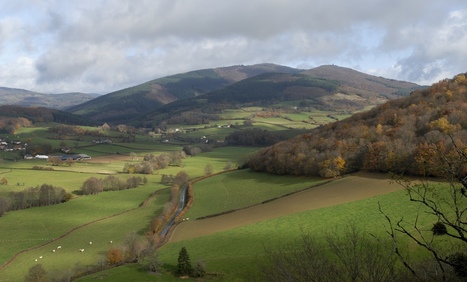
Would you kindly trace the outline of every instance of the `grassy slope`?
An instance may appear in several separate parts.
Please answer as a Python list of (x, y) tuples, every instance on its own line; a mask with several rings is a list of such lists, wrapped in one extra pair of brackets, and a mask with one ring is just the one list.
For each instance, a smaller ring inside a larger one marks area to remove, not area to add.
[(296, 191), (304, 189), (318, 183), (318, 179), (299, 177), (287, 177), (257, 173), (246, 170), (241, 170), (218, 175), (204, 180), (195, 184), (194, 187), (196, 204), (186, 213), (186, 217), (195, 218), (216, 214), (227, 211), (242, 208), (260, 203), (266, 200), (277, 197)]
[[(227, 274), (225, 281), (235, 281), (256, 271), (264, 253), (264, 247), (273, 247), (278, 244), (285, 244), (299, 239), (300, 234), (306, 233), (320, 240), (324, 240), (325, 232), (341, 228), (350, 222), (356, 222), (358, 226), (373, 234), (385, 236), (385, 219), (378, 211), (378, 202), (382, 202), (384, 210), (395, 218), (403, 217), (407, 220), (411, 220), (417, 211), (417, 207), (413, 205), (407, 205), (408, 200), (405, 191), (401, 191), (364, 200), (316, 210), (306, 211), (253, 224), (189, 240), (172, 243), (166, 245), (160, 249), (161, 260), (170, 265), (176, 266), (177, 253), (182, 246), (186, 247), (193, 260), (200, 259), (204, 260), (209, 271), (220, 271)], [(422, 225), (429, 226), (433, 221), (423, 216), (420, 220)], [(394, 203), (404, 203), (402, 206)]]

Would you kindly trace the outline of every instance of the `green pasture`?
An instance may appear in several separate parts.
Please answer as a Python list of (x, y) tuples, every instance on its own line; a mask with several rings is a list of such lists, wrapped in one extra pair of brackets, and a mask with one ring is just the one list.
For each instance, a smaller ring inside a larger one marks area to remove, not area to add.
[(229, 119), (236, 120), (243, 120), (247, 117), (251, 116), (255, 111), (245, 111), (242, 109), (226, 109), (228, 110), (224, 110), (220, 115), (223, 120)]
[[(325, 242), (325, 232), (335, 232), (340, 235), (350, 223), (355, 223), (359, 228), (384, 239), (391, 240), (386, 233), (387, 222), (378, 209), (378, 203), (380, 203), (384, 211), (396, 220), (403, 218), (407, 221), (413, 221), (417, 212), (419, 212), (418, 206), (410, 203), (405, 191), (400, 191), (368, 199), (321, 209), (302, 212), (249, 225), (190, 240), (166, 244), (160, 250), (160, 257), (163, 262), (174, 267), (177, 265), (177, 254), (181, 247), (186, 247), (193, 261), (200, 259), (205, 262), (208, 271), (226, 273), (224, 281), (251, 281), (251, 275), (258, 271), (258, 267), (264, 258), (265, 248), (272, 248), (276, 246), (294, 242), (300, 239), (301, 234), (308, 234), (319, 241)], [(427, 229), (437, 220), (422, 212), (418, 222)], [(410, 247), (407, 238), (400, 236), (400, 246), (406, 246)]]
[(315, 178), (271, 175), (269, 174), (253, 172), (249, 170), (240, 170), (226, 173), (205, 179), (193, 185), (195, 201), (193, 205), (185, 216), (192, 218), (197, 218), (220, 213), (226, 211), (238, 209), (262, 203), (261, 202), (304, 189), (320, 183), (322, 180)]
[(4, 173), (0, 177), (5, 177), (8, 181), (8, 185), (0, 185), (0, 196), (6, 194), (11, 191), (20, 191), (30, 187), (34, 187), (38, 185), (47, 184), (64, 188), (67, 192), (71, 193), (72, 191), (80, 189), (84, 181), (92, 176), (105, 177), (103, 176), (99, 176), (95, 173), (81, 173), (62, 171), (50, 171), (36, 170), (16, 169), (12, 169), (10, 172)]
[[(13, 281), (17, 281), (18, 277), (23, 277), (29, 268), (35, 264), (35, 259), (42, 255), (43, 259), (39, 261), (48, 270), (57, 269), (62, 270), (71, 269), (78, 263), (84, 265), (97, 264), (98, 260), (103, 257), (110, 246), (118, 246), (122, 244), (126, 235), (131, 232), (135, 232), (141, 237), (146, 230), (150, 220), (160, 213), (164, 204), (168, 201), (169, 194), (167, 190), (159, 194), (145, 206), (137, 207), (153, 192), (164, 187), (150, 185), (129, 190), (110, 192), (104, 192), (95, 196), (88, 196), (73, 200), (67, 203), (49, 207), (37, 208), (9, 213), (0, 219), (0, 243), (2, 241), (1, 264), (21, 250), (49, 242), (47, 245), (24, 253), (19, 256), (7, 267), (0, 271), (0, 277)], [(66, 232), (82, 225), (85, 225), (62, 238), (54, 242), (50, 242)], [(129, 211), (110, 218), (106, 218), (122, 212)], [(86, 252), (80, 253), (79, 248), (84, 248)], [(103, 220), (86, 225), (86, 224), (99, 219)], [(63, 246), (58, 252), (55, 246)], [(56, 253), (52, 253), (52, 249), (56, 249)], [(113, 245), (109, 244), (112, 239)], [(90, 240), (93, 244), (89, 245)]]
[(94, 274), (75, 280), (78, 282), (99, 281), (103, 282), (124, 281), (136, 281), (140, 282), (161, 281), (171, 282), (174, 281), (194, 281), (191, 279), (180, 279), (174, 276), (173, 274), (165, 272), (156, 274), (150, 274), (145, 271), (141, 270), (138, 264), (132, 264), (114, 268), (113, 268)]
[(264, 130), (274, 131), (278, 131), (287, 129), (291, 129), (288, 127), (283, 125), (279, 125), (274, 123), (270, 123), (267, 119), (255, 119), (253, 123), (254, 128), (258, 128)]

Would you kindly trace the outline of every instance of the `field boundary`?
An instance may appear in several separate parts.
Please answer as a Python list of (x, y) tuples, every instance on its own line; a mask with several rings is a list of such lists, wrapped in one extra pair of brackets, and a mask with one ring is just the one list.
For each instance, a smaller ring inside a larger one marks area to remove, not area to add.
[(154, 192), (137, 207), (120, 212), (109, 216), (94, 220), (78, 226), (68, 231), (61, 235), (42, 244), (22, 250), (22, 251), (18, 252), (14, 255), (8, 260), (0, 266), (0, 271), (6, 267), (12, 263), (19, 255), (48, 245), (61, 239), (82, 228), (95, 223), (112, 218), (116, 217), (123, 214), (133, 211), (141, 207), (146, 206), (149, 201), (155, 197), (158, 193), (165, 189), (159, 190)]
[[(236, 209), (234, 209), (222, 212), (204, 216), (196, 218), (195, 220), (201, 220), (215, 217), (223, 215), (241, 210), (247, 209), (252, 207), (257, 206), (271, 202), (275, 201), (282, 198), (310, 189), (314, 188), (330, 183), (335, 180), (338, 178), (334, 179), (330, 179), (302, 189), (295, 191), (287, 193), (283, 195), (268, 199), (259, 203), (251, 205)], [(338, 179), (344, 178), (347, 176), (343, 176)]]

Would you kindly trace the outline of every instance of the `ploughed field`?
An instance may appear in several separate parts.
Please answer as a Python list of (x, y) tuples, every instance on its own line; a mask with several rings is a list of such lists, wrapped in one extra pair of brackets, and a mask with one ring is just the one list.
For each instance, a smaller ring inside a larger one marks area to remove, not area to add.
[[(251, 224), (300, 212), (328, 207), (351, 202), (365, 199), (401, 190), (402, 186), (391, 182), (387, 175), (383, 174), (361, 172), (354, 175), (348, 176), (328, 182), (321, 183), (317, 181), (317, 185), (308, 189), (271, 201), (262, 204), (258, 204), (231, 212), (199, 220), (190, 220), (181, 222), (174, 231), (170, 238), (170, 242), (174, 242), (193, 239), (199, 237)], [(198, 203), (196, 199), (197, 191), (204, 189), (203, 182), (194, 185), (195, 195), (194, 209)], [(225, 201), (229, 201), (229, 193), (227, 190), (224, 195), (219, 195), (217, 201), (221, 202)]]

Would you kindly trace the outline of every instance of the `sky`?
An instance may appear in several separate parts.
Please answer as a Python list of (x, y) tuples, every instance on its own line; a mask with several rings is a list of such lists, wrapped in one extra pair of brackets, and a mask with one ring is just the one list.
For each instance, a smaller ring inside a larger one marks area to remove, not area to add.
[(304, 69), (330, 64), (351, 68), (369, 74), (428, 85), (467, 71), (467, 1), (461, 0), (222, 0), (1, 0), (0, 5), (0, 86), (49, 93), (83, 92), (105, 94), (157, 78), (198, 69), (264, 63), (271, 63)]

